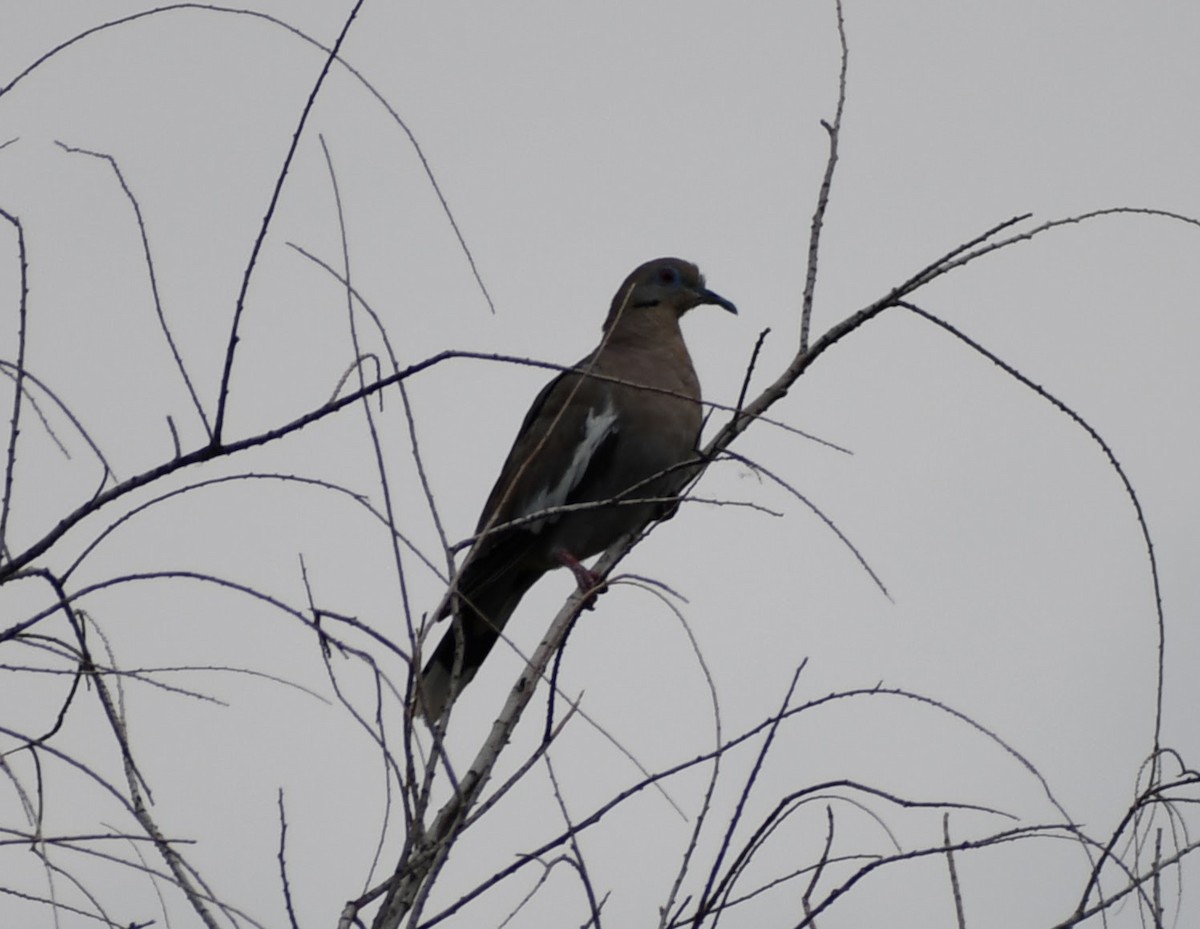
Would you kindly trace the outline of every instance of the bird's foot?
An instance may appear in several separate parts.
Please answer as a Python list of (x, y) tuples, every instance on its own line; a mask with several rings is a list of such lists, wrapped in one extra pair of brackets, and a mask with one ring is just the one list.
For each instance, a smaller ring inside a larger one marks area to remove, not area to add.
[(581, 591), (585, 593), (583, 608), (589, 610), (594, 608), (597, 596), (606, 590), (607, 586), (602, 577), (585, 566), (568, 551), (560, 548), (554, 554), (556, 559), (563, 565), (571, 570)]

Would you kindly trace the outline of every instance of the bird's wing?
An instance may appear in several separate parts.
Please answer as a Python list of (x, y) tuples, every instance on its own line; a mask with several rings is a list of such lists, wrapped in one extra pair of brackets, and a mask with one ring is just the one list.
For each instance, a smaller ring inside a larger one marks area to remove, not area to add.
[[(574, 492), (609, 461), (618, 433), (617, 417), (607, 383), (580, 372), (589, 363), (587, 359), (549, 382), (532, 404), (486, 503), (476, 529), (477, 539), (456, 586), (468, 600), (504, 599), (505, 580), (524, 576), (525, 572), (534, 571), (534, 579), (551, 566), (554, 554), (541, 530), (556, 517), (527, 522), (511, 528), (499, 528), (509, 521), (575, 501)], [(439, 619), (450, 613), (449, 602), (439, 615)]]
[[(477, 532), (484, 532), (488, 527), (571, 502), (573, 493), (588, 472), (611, 446), (618, 432), (618, 414), (608, 382), (587, 376), (579, 370), (587, 365), (586, 360), (571, 370), (562, 373), (545, 387), (535, 400), (526, 417), (481, 515)], [(525, 527), (534, 534), (542, 527), (539, 521)]]

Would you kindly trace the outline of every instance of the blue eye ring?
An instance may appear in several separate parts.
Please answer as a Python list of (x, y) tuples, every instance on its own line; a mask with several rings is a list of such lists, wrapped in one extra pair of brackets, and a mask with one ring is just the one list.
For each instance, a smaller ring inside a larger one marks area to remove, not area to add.
[(680, 275), (678, 270), (672, 267), (664, 267), (659, 269), (658, 274), (659, 283), (664, 284), (680, 284)]

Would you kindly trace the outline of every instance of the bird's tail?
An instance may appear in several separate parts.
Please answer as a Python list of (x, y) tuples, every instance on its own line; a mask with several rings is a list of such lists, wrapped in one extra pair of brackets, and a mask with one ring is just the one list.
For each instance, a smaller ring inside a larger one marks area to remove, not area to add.
[(529, 571), (516, 574), (510, 572), (477, 585), (461, 582), (463, 588), (458, 597), (458, 605), (448, 628), (424, 668), (415, 695), (417, 712), (431, 725), (441, 718), (455, 698), (472, 679), (498, 639), (501, 631), (523, 596), (541, 575), (541, 571)]

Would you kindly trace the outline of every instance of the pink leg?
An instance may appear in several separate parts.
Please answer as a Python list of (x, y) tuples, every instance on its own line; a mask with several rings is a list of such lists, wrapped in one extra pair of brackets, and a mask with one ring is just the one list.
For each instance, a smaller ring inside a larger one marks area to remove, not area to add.
[(594, 605), (596, 595), (604, 591), (606, 586), (600, 576), (586, 567), (566, 549), (559, 548), (554, 553), (555, 558), (562, 564), (571, 570), (581, 591), (589, 594), (584, 607), (590, 610)]

